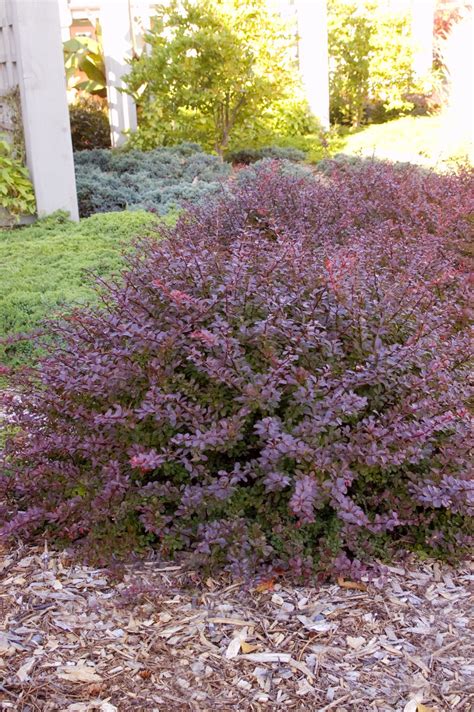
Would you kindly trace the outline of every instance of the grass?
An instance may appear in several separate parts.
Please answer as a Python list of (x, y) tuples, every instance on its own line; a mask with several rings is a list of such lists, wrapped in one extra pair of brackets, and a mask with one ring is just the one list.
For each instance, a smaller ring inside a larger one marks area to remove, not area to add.
[(339, 130), (331, 130), (323, 141), (321, 134), (308, 134), (299, 136), (281, 137), (274, 141), (272, 145), (283, 147), (294, 148), (306, 152), (308, 163), (316, 163), (333, 155), (343, 150), (344, 144), (344, 139)]
[[(93, 302), (95, 297), (92, 270), (100, 276), (107, 276), (119, 270), (121, 265), (121, 251), (137, 235), (151, 234), (158, 218), (147, 212), (120, 212), (94, 215), (77, 223), (72, 223), (59, 214), (40, 221), (30, 227), (0, 231), (0, 338), (20, 333), (28, 333), (40, 327), (43, 320), (74, 305)], [(38, 347), (29, 340), (10, 345), (0, 345), (0, 363), (10, 367), (32, 362), (38, 354)]]
[(373, 124), (353, 132), (348, 133), (342, 137), (339, 152), (351, 155), (369, 156), (396, 161), (406, 161), (417, 164), (436, 167), (444, 165), (450, 161), (458, 159), (465, 160), (469, 153), (469, 145), (467, 139), (459, 138), (459, 133), (450, 123), (449, 117), (441, 115), (434, 116), (409, 116), (400, 118), (381, 124)]
[(332, 127), (325, 140), (321, 140), (321, 134), (309, 134), (301, 136), (282, 137), (274, 141), (274, 145), (296, 148), (306, 152), (308, 162), (313, 163), (340, 153), (357, 156), (372, 157), (435, 167), (444, 167), (455, 160), (466, 160), (472, 148), (464, 132), (464, 137), (458, 127), (448, 115), (436, 115), (432, 116), (406, 116), (381, 124), (373, 124), (357, 129), (350, 129), (346, 127)]

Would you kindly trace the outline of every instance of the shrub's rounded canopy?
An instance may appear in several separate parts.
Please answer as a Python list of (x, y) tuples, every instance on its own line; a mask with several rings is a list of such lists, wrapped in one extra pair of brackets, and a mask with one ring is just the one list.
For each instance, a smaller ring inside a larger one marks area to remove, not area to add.
[(81, 542), (90, 552), (130, 552), (152, 544), (164, 556), (191, 551), (195, 561), (222, 562), (240, 573), (277, 562), (300, 574), (336, 560), (336, 566), (357, 568), (356, 559), (387, 553), (392, 545), (431, 547), (451, 553), (465, 545), (473, 492), (468, 455), (469, 258), (463, 255), (472, 182), (470, 174), (442, 176), (367, 161), (355, 170), (334, 168), (325, 176), (293, 175), (274, 161), (243, 175), (221, 196), (182, 215), (174, 229), (163, 228), (161, 239), (144, 239), (128, 262), (120, 283), (105, 285), (101, 310), (80, 310), (53, 326), (57, 344), (23, 388), (23, 395), (8, 407), (15, 427), (3, 455), (2, 489), (17, 513), (5, 506), (3, 535), (28, 536), (45, 530), (57, 540)]

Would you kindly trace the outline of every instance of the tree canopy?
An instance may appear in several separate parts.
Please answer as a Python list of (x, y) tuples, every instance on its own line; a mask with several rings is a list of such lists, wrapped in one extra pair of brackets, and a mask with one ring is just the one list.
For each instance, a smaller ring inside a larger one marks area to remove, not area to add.
[(133, 63), (127, 86), (138, 104), (140, 125), (136, 141), (143, 148), (175, 142), (190, 137), (221, 155), (228, 145), (232, 132), (250, 120), (258, 120), (272, 105), (290, 98), (298, 81), (294, 38), (290, 28), (277, 13), (270, 10), (264, 0), (203, 0), (198, 3), (187, 0), (173, 0), (168, 5), (159, 5), (152, 29), (146, 39), (150, 50)]

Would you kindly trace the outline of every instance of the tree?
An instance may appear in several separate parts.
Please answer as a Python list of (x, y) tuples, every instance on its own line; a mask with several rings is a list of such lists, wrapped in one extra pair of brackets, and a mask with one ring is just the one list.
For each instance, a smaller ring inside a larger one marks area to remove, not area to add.
[(405, 97), (416, 89), (413, 72), (413, 46), (409, 17), (402, 13), (385, 10), (383, 4), (373, 0), (328, 0), (328, 38), (330, 62), (330, 101), (332, 118), (343, 123), (350, 123), (354, 126), (361, 126), (368, 106), (381, 108), (382, 112), (400, 112), (411, 109), (413, 105)]
[(171, 0), (170, 4), (158, 6), (152, 30), (145, 39), (151, 50), (133, 63), (127, 82), (129, 91), (136, 101), (139, 114), (139, 130), (134, 140), (142, 149), (193, 138), (222, 156), (233, 132), (251, 118), (259, 117), (274, 104), (288, 97), (297, 80), (292, 34), (279, 16), (270, 11), (265, 0), (202, 0), (197, 3), (187, 0)]
[(364, 108), (368, 95), (371, 27), (370, 20), (359, 6), (355, 2), (350, 4), (341, 0), (331, 0), (329, 4), (328, 27), (328, 37), (330, 64), (330, 97), (331, 113), (339, 120), (358, 126), (362, 123)]

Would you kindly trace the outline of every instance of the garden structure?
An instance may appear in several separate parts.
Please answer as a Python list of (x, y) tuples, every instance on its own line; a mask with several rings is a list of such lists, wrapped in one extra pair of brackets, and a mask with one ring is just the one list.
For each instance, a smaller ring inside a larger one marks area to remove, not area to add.
[(26, 160), (34, 186), (38, 215), (47, 215), (60, 209), (69, 213), (72, 219), (78, 218), (72, 150), (64, 78), (64, 66), (62, 50), (58, 4), (54, 2), (0, 0), (0, 112), (2, 131), (6, 128), (13, 144), (24, 144)]

